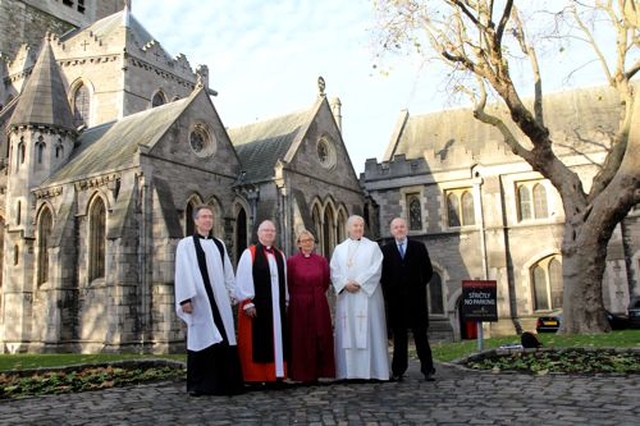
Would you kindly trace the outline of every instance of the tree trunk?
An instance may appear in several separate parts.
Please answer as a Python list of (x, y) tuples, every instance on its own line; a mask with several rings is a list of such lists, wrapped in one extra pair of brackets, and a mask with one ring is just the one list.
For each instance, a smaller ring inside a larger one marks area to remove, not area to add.
[(608, 239), (603, 239), (597, 230), (601, 229), (585, 221), (579, 228), (578, 238), (574, 239), (576, 228), (566, 225), (563, 246), (563, 278), (564, 284), (563, 307), (563, 320), (560, 332), (566, 334), (599, 333), (605, 331), (610, 331), (602, 300), (602, 280), (606, 264), (607, 244)]

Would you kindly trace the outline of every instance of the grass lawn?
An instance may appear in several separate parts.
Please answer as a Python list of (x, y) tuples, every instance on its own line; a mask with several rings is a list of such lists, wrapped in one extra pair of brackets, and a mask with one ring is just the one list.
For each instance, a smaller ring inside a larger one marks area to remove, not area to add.
[(186, 355), (179, 354), (171, 355), (155, 355), (145, 354), (145, 355), (129, 353), (125, 354), (73, 354), (68, 353), (64, 354), (0, 354), (0, 372), (5, 371), (34, 369), (37, 368), (46, 368), (65, 367), (74, 365), (95, 364), (101, 364), (119, 361), (145, 359), (154, 359), (159, 358), (180, 361), (186, 361)]
[[(60, 367), (84, 364), (99, 364), (125, 360), (159, 358), (182, 361), (186, 361), (186, 355), (182, 354), (163, 355), (139, 354), (126, 353), (128, 354), (18, 354), (14, 355), (0, 354), (0, 371), (22, 370), (26, 369)], [(549, 333), (542, 333), (538, 335), (545, 348), (640, 348), (640, 329), (617, 330), (603, 334), (568, 336)], [(478, 352), (478, 345), (477, 340), (468, 340), (460, 342), (431, 343), (434, 359), (441, 362), (448, 362), (469, 356)], [(502, 345), (521, 343), (518, 335), (490, 338), (484, 340), (484, 350), (496, 348)]]
[[(618, 330), (603, 334), (581, 335), (568, 336), (551, 333), (544, 333), (538, 334), (538, 338), (543, 344), (543, 348), (640, 348), (640, 329), (628, 329), (626, 330)], [(448, 362), (466, 357), (478, 352), (478, 344), (477, 340), (466, 340), (466, 341), (451, 343), (434, 343), (431, 345), (435, 361)], [(497, 348), (502, 345), (511, 344), (519, 344), (520, 340), (519, 336), (509, 336), (484, 339), (484, 350)]]

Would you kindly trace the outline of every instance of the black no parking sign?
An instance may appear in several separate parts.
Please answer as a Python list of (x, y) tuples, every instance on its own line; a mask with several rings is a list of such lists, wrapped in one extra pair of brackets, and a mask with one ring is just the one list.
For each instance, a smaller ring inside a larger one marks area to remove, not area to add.
[(465, 320), (471, 320), (481, 322), (494, 322), (498, 321), (497, 308), (497, 282), (494, 280), (464, 280), (462, 283), (462, 315)]

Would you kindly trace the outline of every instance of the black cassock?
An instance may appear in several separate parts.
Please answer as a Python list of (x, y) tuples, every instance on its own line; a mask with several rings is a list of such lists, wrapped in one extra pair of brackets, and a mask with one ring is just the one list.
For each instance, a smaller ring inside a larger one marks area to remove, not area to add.
[[(187, 391), (192, 394), (221, 395), (234, 395), (243, 391), (243, 379), (237, 346), (229, 344), (222, 318), (216, 303), (211, 284), (207, 271), (205, 254), (200, 244), (200, 238), (194, 236), (194, 240), (199, 269), (203, 279), (206, 292), (210, 303), (215, 325), (223, 337), (222, 341), (199, 351), (187, 350)], [(218, 251), (222, 248), (218, 246)]]

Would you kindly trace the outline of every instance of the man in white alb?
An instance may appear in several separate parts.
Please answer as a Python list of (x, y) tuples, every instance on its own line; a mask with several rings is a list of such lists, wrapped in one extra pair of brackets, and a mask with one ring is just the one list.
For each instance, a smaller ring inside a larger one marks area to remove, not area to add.
[(336, 378), (341, 379), (366, 379), (389, 380), (389, 364), (387, 334), (383, 296), (380, 281), (383, 256), (378, 244), (364, 237), (364, 218), (354, 215), (347, 220), (347, 230), (349, 237), (335, 248), (330, 264), (332, 282), (337, 295), (335, 317)]

